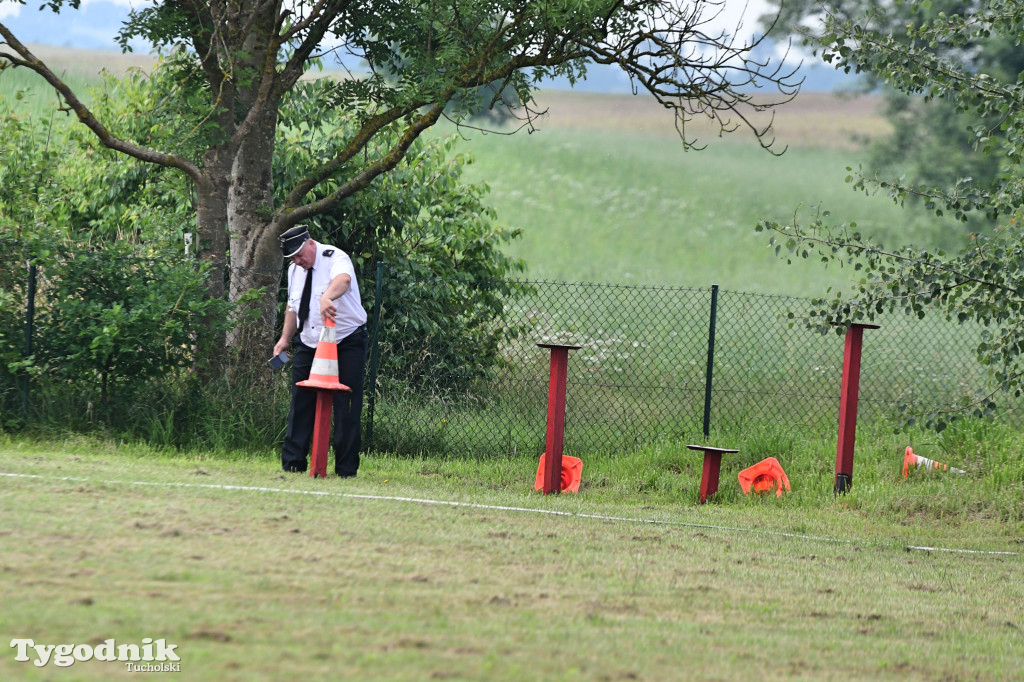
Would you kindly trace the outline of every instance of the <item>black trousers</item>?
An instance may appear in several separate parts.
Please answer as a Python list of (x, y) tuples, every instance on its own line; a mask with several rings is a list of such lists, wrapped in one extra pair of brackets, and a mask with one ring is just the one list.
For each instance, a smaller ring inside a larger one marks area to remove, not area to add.
[[(339, 381), (352, 389), (351, 393), (335, 392), (333, 396), (333, 445), (336, 473), (341, 476), (355, 476), (359, 466), (359, 452), (361, 445), (361, 419), (366, 352), (368, 340), (367, 330), (364, 325), (337, 343)], [(309, 347), (296, 340), (292, 363), (292, 396), (287, 428), (282, 448), (282, 465), (285, 471), (306, 471), (314, 427), (317, 391), (296, 387), (294, 383), (308, 379), (316, 348)]]

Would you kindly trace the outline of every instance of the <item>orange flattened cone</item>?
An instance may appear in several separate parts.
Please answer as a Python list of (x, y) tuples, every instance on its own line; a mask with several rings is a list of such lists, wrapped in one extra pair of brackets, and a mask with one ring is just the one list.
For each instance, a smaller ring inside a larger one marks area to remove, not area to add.
[[(578, 492), (581, 483), (582, 467), (582, 459), (563, 454), (562, 459), (560, 487), (561, 491)], [(546, 460), (546, 453), (542, 453), (540, 460), (535, 482), (535, 490), (539, 490), (543, 489), (544, 477), (544, 472)]]
[(296, 383), (298, 387), (315, 389), (339, 391), (351, 391), (350, 387), (340, 383), (339, 375), (335, 324), (332, 319), (328, 318), (321, 332), (308, 379)]
[(744, 494), (749, 494), (751, 489), (759, 493), (768, 491), (775, 487), (777, 497), (782, 497), (784, 485), (786, 490), (791, 490), (788, 477), (777, 460), (773, 457), (769, 457), (742, 471), (738, 475), (738, 479)]

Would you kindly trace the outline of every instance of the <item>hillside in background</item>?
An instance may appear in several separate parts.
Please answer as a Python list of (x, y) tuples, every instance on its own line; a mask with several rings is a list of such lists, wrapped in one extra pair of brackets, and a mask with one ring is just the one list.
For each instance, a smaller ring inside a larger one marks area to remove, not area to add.
[(82, 75), (95, 75), (103, 71), (120, 74), (131, 68), (150, 69), (157, 59), (153, 55), (143, 52), (130, 52), (124, 53), (115, 50), (87, 49), (58, 46), (42, 43), (28, 43), (27, 45), (34, 55), (46, 63), (58, 74), (64, 72)]
[(772, 125), (777, 155), (761, 149), (748, 129), (725, 134), (709, 121), (696, 119), (686, 127), (686, 136), (704, 148), (685, 151), (670, 113), (645, 98), (543, 90), (538, 96), (539, 109), (547, 112), (534, 121), (534, 133), (496, 134), (463, 128), (461, 147), (475, 158), (466, 176), (491, 185), (490, 200), (502, 222), (524, 232), (509, 252), (526, 260), (529, 277), (557, 280), (700, 287), (716, 284), (735, 290), (805, 296), (823, 295), (827, 288), (845, 288), (856, 273), (850, 268), (825, 270), (819, 261), (798, 259), (791, 265), (775, 255), (767, 234), (754, 230), (760, 220), (809, 223), (820, 212), (831, 212), (831, 224), (856, 223), (856, 229), (889, 245), (912, 243), (926, 247), (956, 248), (964, 240), (964, 228), (953, 220), (940, 220), (919, 208), (897, 206), (886, 196), (854, 193), (846, 182), (849, 167), (861, 164), (864, 143), (890, 131), (876, 97), (845, 97), (808, 92), (756, 121)]

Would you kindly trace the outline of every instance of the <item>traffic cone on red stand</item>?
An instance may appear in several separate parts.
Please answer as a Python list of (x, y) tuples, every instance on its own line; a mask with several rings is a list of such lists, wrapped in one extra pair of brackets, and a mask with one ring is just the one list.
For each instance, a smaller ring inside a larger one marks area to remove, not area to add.
[(913, 451), (911, 446), (906, 447), (903, 465), (903, 477), (908, 478), (910, 469), (912, 466), (918, 469), (923, 469), (927, 471), (934, 469), (938, 469), (947, 470), (953, 473), (966, 474), (966, 471), (952, 467), (937, 461), (917, 455)]
[(308, 379), (295, 384), (300, 387), (334, 391), (351, 391), (349, 387), (340, 383), (339, 376), (335, 322), (328, 317), (321, 332)]
[(317, 391), (317, 398), (310, 466), (309, 471), (311, 477), (327, 477), (327, 455), (333, 407), (333, 393), (339, 391), (351, 392), (350, 387), (340, 383), (339, 375), (335, 324), (332, 319), (327, 318), (319, 339), (308, 380), (296, 382), (296, 386)]

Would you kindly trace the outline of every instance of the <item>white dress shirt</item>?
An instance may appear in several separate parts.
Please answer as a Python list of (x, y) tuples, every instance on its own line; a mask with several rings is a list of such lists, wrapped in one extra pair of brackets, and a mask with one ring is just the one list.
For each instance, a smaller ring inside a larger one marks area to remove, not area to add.
[[(339, 341), (353, 333), (356, 329), (366, 323), (367, 315), (362, 305), (356, 276), (351, 259), (346, 253), (331, 245), (316, 243), (317, 255), (312, 269), (313, 271), (309, 318), (305, 323), (299, 335), (299, 339), (304, 345), (315, 348), (319, 341), (323, 324), (320, 312), (320, 300), (332, 280), (340, 274), (348, 274), (351, 279), (350, 288), (339, 298), (334, 300), (337, 311), (335, 316), (336, 340)], [(298, 314), (302, 292), (306, 277), (306, 270), (293, 263), (289, 266), (288, 277), (288, 308)]]

